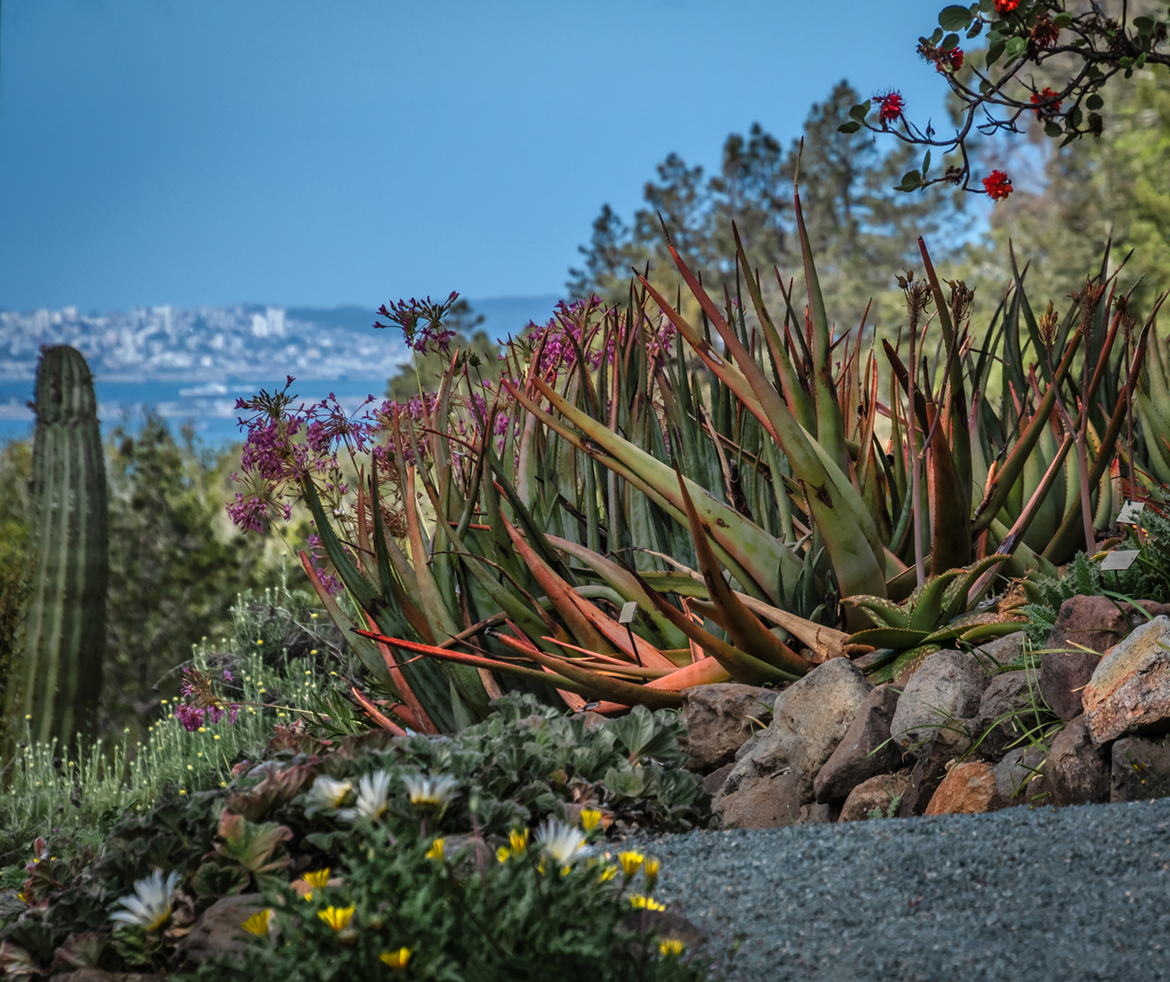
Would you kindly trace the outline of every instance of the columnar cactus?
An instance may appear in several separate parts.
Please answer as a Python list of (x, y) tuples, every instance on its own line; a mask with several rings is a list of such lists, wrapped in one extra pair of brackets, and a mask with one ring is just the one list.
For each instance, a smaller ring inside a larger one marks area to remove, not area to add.
[(67, 747), (78, 732), (91, 734), (102, 680), (102, 661), (105, 641), (108, 565), (106, 477), (92, 376), (82, 354), (70, 346), (42, 348), (36, 386), (32, 489), (34, 560), (26, 619), (26, 645), (23, 663), (14, 665), (9, 690), (9, 719), (21, 724), (27, 716), (32, 738), (43, 742), (56, 738)]

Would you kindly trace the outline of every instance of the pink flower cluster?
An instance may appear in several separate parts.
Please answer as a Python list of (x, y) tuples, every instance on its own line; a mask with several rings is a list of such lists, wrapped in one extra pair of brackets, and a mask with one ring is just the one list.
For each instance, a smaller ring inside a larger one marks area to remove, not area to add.
[[(227, 716), (229, 724), (234, 724), (240, 707), (237, 703), (226, 704), (212, 689), (211, 680), (197, 671), (185, 667), (181, 693), (188, 701), (178, 706), (175, 711), (175, 716), (188, 732), (194, 732), (204, 725), (206, 719), (216, 724)], [(229, 670), (223, 669), (223, 681), (234, 681), (233, 677)]]

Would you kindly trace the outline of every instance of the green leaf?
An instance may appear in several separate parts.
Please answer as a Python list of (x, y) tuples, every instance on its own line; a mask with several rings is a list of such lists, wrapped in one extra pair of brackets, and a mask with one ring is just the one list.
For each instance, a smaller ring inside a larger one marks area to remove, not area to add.
[(986, 61), (986, 65), (990, 67), (996, 63), (1004, 53), (1005, 48), (1005, 44), (1001, 42), (994, 42), (989, 45)]
[(929, 149), (925, 153), (922, 169), (922, 175), (924, 179), (928, 175), (931, 161), (931, 153)]
[(1045, 124), (1044, 130), (1046, 135), (1052, 138), (1058, 138), (1062, 135), (1063, 131), (1060, 125), (1055, 122), (1049, 122)]
[(1066, 11), (1058, 14), (1053, 18), (1053, 23), (1059, 28), (1066, 28), (1073, 22), (1073, 14)]
[(995, 13), (995, 0), (979, 0), (979, 7), (981, 11), (986, 14), (991, 14)]
[(906, 192), (914, 191), (922, 185), (922, 177), (919, 171), (912, 170), (903, 175), (902, 183), (894, 188)]
[(928, 632), (906, 628), (874, 628), (857, 632), (850, 637), (850, 643), (872, 645), (876, 648), (890, 648), (896, 650), (903, 650), (915, 647), (924, 640)]
[(992, 84), (986, 79), (981, 79), (979, 85), (980, 94), (986, 94), (990, 92), (992, 88)]
[(959, 31), (964, 30), (972, 23), (972, 13), (966, 6), (952, 5), (944, 8), (940, 13), (938, 23), (945, 31)]
[(1133, 18), (1133, 24), (1142, 35), (1152, 33), (1155, 27), (1155, 22), (1152, 17), (1144, 16)]
[(1095, 110), (1100, 109), (1103, 105), (1103, 100), (1101, 96), (1093, 92), (1086, 100), (1086, 107), (1091, 110)]
[(933, 45), (938, 45), (944, 35), (944, 31), (940, 28), (934, 31), (929, 39), (929, 43)]
[(958, 47), (960, 39), (957, 33), (951, 33), (946, 35), (940, 47), (944, 51), (951, 51)]
[(1020, 56), (1026, 51), (1027, 41), (1024, 37), (1012, 37), (1007, 41), (1006, 50), (1009, 59), (1015, 58)]
[(197, 897), (217, 898), (241, 893), (247, 885), (249, 880), (248, 871), (240, 867), (225, 867), (212, 863), (205, 863), (200, 866), (190, 884)]
[(849, 116), (854, 120), (860, 122), (864, 122), (867, 115), (871, 108), (871, 101), (867, 100), (866, 102), (852, 106), (849, 110)]
[(861, 128), (861, 124), (855, 121), (850, 121), (839, 126), (838, 131), (843, 133), (850, 134), (857, 132)]

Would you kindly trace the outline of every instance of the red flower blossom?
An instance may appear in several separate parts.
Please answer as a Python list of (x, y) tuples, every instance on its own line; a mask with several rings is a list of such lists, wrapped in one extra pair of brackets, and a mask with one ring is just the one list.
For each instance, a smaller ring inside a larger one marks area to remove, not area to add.
[(960, 48), (956, 48), (949, 51), (939, 51), (936, 61), (936, 70), (941, 73), (946, 74), (952, 74), (958, 71), (962, 66), (964, 62), (964, 52)]
[(879, 121), (883, 127), (903, 117), (905, 106), (904, 97), (896, 90), (892, 90), (885, 94), (873, 96), (873, 100), (879, 107)]
[[(1047, 86), (1041, 91), (1032, 95), (1030, 100), (1038, 117), (1043, 120), (1050, 120), (1060, 113), (1062, 102), (1058, 97), (1059, 93)], [(1055, 99), (1054, 103), (1048, 101)]]
[(1060, 29), (1047, 15), (1043, 15), (1036, 22), (1031, 30), (1031, 41), (1037, 49), (1045, 49), (1050, 47), (1058, 40)]
[(1019, 4), (1019, 0), (995, 0), (996, 11), (1000, 14), (1005, 14), (1016, 10)]
[(985, 191), (992, 200), (999, 200), (1007, 197), (1013, 190), (1011, 182), (1005, 172), (998, 170), (993, 170), (990, 175), (982, 180)]

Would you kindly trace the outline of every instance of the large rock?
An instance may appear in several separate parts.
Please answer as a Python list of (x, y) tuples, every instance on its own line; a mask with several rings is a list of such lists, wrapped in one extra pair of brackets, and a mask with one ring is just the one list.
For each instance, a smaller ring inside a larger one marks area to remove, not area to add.
[(877, 775), (887, 774), (895, 770), (901, 762), (901, 751), (890, 738), (890, 726), (898, 701), (898, 692), (888, 685), (880, 685), (868, 693), (844, 736), (814, 780), (815, 801), (822, 803), (844, 801), (855, 787)]
[(935, 730), (924, 751), (916, 760), (911, 770), (910, 779), (902, 798), (898, 813), (899, 817), (908, 817), (912, 815), (922, 815), (947, 772), (950, 765), (956, 762), (971, 746), (971, 737), (962, 728), (940, 728)]
[(741, 827), (760, 828), (797, 823), (801, 805), (813, 803), (813, 783), (816, 776), (846, 732), (872, 687), (858, 667), (846, 658), (836, 658), (824, 663), (779, 693), (775, 700), (772, 722), (765, 731), (745, 743), (736, 754), (736, 763), (711, 806), (722, 815), (726, 825), (733, 822)]
[(1083, 694), (1084, 713), (1092, 740), (1099, 745), (1117, 738), (1128, 732), (1158, 734), (1170, 731), (1170, 618), (1162, 615), (1136, 629), (1101, 660)]
[(970, 761), (957, 764), (950, 768), (934, 793), (925, 811), (925, 815), (960, 814), (977, 814), (996, 810), (1004, 805), (998, 794), (995, 771), (990, 764), (979, 761)]
[(1045, 754), (1041, 746), (1029, 745), (1010, 750), (995, 767), (995, 774), (997, 791), (1005, 806), (1039, 803), (1046, 803), (1051, 797), (1044, 770)]
[(766, 724), (771, 718), (771, 705), (777, 695), (775, 691), (734, 683), (697, 686), (683, 690), (681, 717), (687, 729), (681, 748), (690, 756), (689, 768), (705, 775), (735, 760), (736, 752), (750, 736), (756, 720)]
[(1025, 633), (1021, 630), (1009, 635), (993, 639), (978, 646), (973, 652), (979, 661), (991, 671), (1000, 671), (1015, 662), (1022, 656)]
[(978, 710), (987, 681), (976, 658), (969, 653), (948, 649), (936, 652), (927, 657), (920, 668), (911, 676), (899, 700), (891, 725), (891, 733), (896, 743), (914, 756), (923, 755), (931, 738), (940, 727), (963, 726)]
[(1047, 651), (1041, 656), (1040, 677), (1040, 692), (1055, 714), (1062, 719), (1069, 720), (1083, 714), (1083, 692), (1101, 660), (1100, 654), (1093, 651)]
[(789, 768), (768, 775), (749, 777), (739, 782), (732, 793), (721, 792), (712, 800), (712, 811), (720, 816), (723, 828), (763, 829), (799, 824), (802, 801), (795, 776)]
[(971, 734), (977, 742), (976, 753), (990, 760), (998, 760), (1029, 731), (1053, 717), (1044, 708), (1036, 671), (1018, 670), (996, 675), (984, 691), (978, 711), (970, 725)]
[(1112, 747), (1112, 757), (1110, 802), (1140, 801), (1170, 796), (1170, 749), (1165, 738), (1155, 740), (1142, 737), (1126, 737), (1115, 742)]
[(1111, 775), (1108, 747), (1098, 747), (1090, 737), (1086, 720), (1083, 715), (1068, 722), (1060, 733), (1053, 738), (1043, 769), (1047, 786), (1051, 794), (1051, 803), (1058, 807), (1109, 801)]
[(254, 893), (221, 897), (201, 915), (188, 935), (180, 941), (171, 959), (171, 967), (179, 972), (189, 972), (210, 958), (224, 955), (241, 956), (249, 944), (249, 934), (242, 929), (243, 922), (265, 907), (262, 895)]
[[(1063, 603), (1047, 643), (1046, 648), (1083, 647), (1102, 653), (1121, 641), (1134, 628), (1146, 622), (1147, 617), (1130, 604), (1117, 602), (1100, 595), (1089, 596), (1076, 595)], [(1170, 613), (1170, 605), (1143, 601), (1141, 606), (1153, 617)]]
[(850, 792), (841, 809), (838, 821), (842, 822), (868, 819), (875, 808), (882, 818), (890, 817), (891, 806), (896, 816), (904, 794), (909, 785), (911, 774), (911, 768), (904, 768), (891, 774), (876, 775), (862, 782)]

